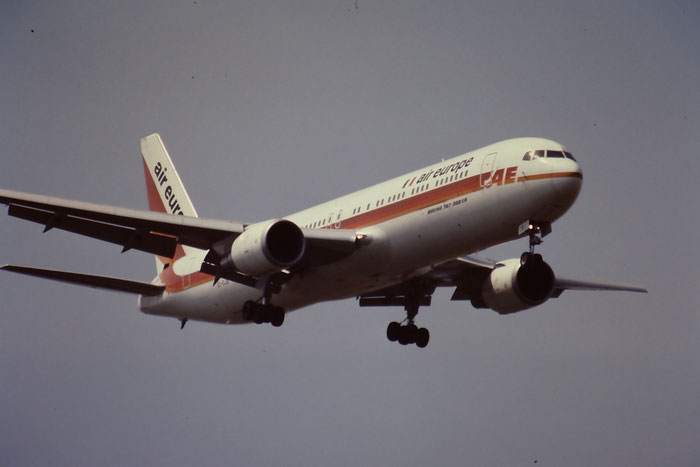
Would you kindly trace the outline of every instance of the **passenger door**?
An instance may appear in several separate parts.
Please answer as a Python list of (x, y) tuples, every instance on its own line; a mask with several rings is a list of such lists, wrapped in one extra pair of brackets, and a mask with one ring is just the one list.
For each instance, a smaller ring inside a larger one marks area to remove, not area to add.
[(497, 152), (493, 152), (486, 155), (482, 161), (480, 183), (483, 188), (491, 186), (492, 182), (492, 176), (494, 171), (495, 165), (495, 161), (497, 156)]

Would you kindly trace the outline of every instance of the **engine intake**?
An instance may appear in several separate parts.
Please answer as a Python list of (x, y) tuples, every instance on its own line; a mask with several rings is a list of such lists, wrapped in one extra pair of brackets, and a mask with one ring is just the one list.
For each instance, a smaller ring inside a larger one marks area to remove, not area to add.
[(294, 223), (288, 220), (270, 220), (248, 226), (234, 241), (231, 246), (230, 251), (220, 264), (224, 267), (232, 267), (240, 272), (255, 276), (278, 271), (292, 266), (301, 260), (305, 251), (306, 241), (301, 229)]
[(510, 314), (540, 305), (550, 298), (554, 289), (555, 276), (550, 266), (539, 257), (532, 257), (522, 265), (519, 259), (512, 259), (502, 262), (503, 266), (494, 269), (483, 284), (480, 299), (473, 300), (473, 305), (478, 308), (483, 308), (487, 307), (501, 314)]

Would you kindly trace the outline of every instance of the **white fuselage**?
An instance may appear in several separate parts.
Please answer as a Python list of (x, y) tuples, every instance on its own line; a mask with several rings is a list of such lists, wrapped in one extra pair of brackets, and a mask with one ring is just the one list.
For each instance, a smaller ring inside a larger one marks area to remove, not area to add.
[[(580, 190), (582, 179), (580, 166), (570, 158), (535, 158), (524, 160), (525, 152), (540, 150), (564, 151), (562, 144), (539, 138), (520, 138), (505, 141), (447, 160), (285, 217), (304, 229), (348, 229), (368, 234), (371, 241), (346, 258), (333, 263), (297, 273), (272, 299), (273, 303), (289, 311), (319, 302), (354, 297), (404, 281), (424, 273), (436, 264), (520, 237), (518, 227), (525, 221), (553, 222), (566, 212), (574, 202)], [(181, 290), (169, 291), (158, 297), (139, 297), (139, 307), (145, 313), (221, 323), (248, 323), (240, 315), (244, 301), (261, 299), (262, 290), (221, 279), (213, 286), (213, 280), (192, 287), (188, 283), (191, 272), (198, 271), (206, 251), (190, 254), (173, 263), (173, 272), (183, 279)]]

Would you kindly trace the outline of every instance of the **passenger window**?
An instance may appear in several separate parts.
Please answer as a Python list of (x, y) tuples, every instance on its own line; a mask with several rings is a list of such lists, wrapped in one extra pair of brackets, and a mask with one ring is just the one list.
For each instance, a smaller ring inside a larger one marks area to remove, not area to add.
[(547, 158), (564, 158), (564, 155), (562, 151), (556, 151), (548, 150), (547, 153)]

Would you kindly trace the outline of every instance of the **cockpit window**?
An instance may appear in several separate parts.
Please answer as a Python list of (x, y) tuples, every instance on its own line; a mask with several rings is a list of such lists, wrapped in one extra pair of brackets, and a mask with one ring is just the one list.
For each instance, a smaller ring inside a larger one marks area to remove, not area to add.
[(533, 151), (527, 151), (523, 157), (523, 160), (527, 161), (534, 160), (534, 159), (547, 157), (548, 158), (567, 158), (571, 160), (576, 161), (576, 160), (571, 153), (565, 151), (553, 150), (537, 150)]

